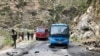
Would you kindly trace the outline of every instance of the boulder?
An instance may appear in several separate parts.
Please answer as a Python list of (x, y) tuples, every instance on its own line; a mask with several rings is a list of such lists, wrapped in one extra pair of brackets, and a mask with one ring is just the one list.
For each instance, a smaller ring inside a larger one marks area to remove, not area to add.
[(93, 16), (89, 14), (84, 14), (79, 18), (81, 19), (78, 24), (77, 28), (79, 29), (77, 30), (84, 30), (88, 29), (89, 31), (90, 27), (91, 23), (89, 23), (93, 20)]
[(92, 31), (88, 31), (83, 34), (83, 38), (88, 37), (86, 38), (93, 37), (94, 33)]

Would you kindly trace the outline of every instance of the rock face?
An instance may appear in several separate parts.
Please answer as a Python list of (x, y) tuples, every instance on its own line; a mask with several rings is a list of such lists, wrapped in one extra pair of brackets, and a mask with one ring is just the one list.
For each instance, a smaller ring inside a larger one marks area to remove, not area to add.
[[(93, 7), (91, 6), (87, 9), (86, 13), (85, 13), (78, 18), (80, 19), (76, 20), (80, 22), (77, 22), (77, 25), (75, 29), (77, 31), (73, 33), (78, 33), (76, 35), (76, 36), (80, 38), (89, 37), (87, 38), (95, 36), (99, 36), (100, 32), (100, 26), (97, 24), (96, 23), (94, 20), (95, 19), (94, 16), (93, 11)], [(75, 18), (76, 19), (79, 17)], [(75, 34), (74, 34), (74, 35), (75, 35)]]

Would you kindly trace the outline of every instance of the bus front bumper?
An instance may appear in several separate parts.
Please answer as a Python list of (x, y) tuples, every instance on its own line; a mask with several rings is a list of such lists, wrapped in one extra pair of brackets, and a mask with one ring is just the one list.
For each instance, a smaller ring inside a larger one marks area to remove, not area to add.
[(53, 38), (49, 39), (50, 44), (61, 44), (68, 45), (69, 43), (69, 39), (66, 39), (62, 41), (53, 39), (51, 39)]

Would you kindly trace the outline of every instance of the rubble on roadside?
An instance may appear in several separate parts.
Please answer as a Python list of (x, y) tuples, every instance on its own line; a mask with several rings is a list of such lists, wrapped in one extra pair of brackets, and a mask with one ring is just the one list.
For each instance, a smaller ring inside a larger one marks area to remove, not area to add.
[(87, 50), (92, 51), (99, 52), (100, 54), (100, 40), (94, 40), (90, 41), (86, 41), (81, 44), (85, 46)]

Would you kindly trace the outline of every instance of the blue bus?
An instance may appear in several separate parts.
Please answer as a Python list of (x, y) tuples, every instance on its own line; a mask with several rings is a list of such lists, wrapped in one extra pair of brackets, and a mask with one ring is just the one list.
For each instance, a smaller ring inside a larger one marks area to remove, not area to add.
[(69, 36), (70, 38), (69, 29), (69, 25), (65, 24), (52, 24), (50, 28), (50, 32), (49, 39), (50, 44), (49, 47), (53, 46), (57, 44), (65, 45), (68, 49), (69, 41)]

